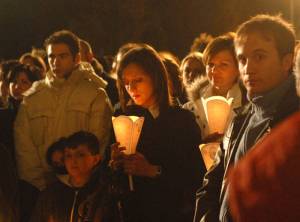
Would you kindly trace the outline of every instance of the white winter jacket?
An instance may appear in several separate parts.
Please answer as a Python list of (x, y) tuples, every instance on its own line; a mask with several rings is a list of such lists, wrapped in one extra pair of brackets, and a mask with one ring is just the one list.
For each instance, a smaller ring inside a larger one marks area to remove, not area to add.
[[(197, 122), (201, 130), (201, 135), (202, 139), (206, 138), (209, 134), (208, 122), (207, 121), (205, 114), (204, 108), (202, 103), (201, 98), (205, 99), (214, 95), (212, 91), (212, 86), (205, 80), (201, 79), (196, 81), (193, 85), (193, 87), (188, 90), (189, 99), (190, 101), (183, 105), (183, 108), (187, 109), (194, 113)], [(235, 115), (233, 111), (233, 109), (237, 108), (241, 106), (242, 106), (242, 94), (241, 89), (239, 85), (239, 83), (235, 83), (232, 87), (228, 92), (227, 95), (227, 99), (232, 98), (233, 98), (232, 107), (231, 105), (232, 109), (228, 122), (232, 120)]]
[(63, 79), (54, 79), (51, 72), (47, 73), (46, 79), (36, 83), (24, 99), (20, 107), (15, 124), (15, 134), (16, 156), (19, 176), (40, 189), (44, 189), (49, 179), (49, 169), (45, 159), (48, 147), (55, 141), (64, 136), (68, 136), (73, 133), (80, 130), (85, 130), (93, 133), (99, 138), (101, 146), (100, 149), (102, 154), (109, 139), (111, 128), (111, 119), (112, 111), (110, 102), (104, 90), (94, 81), (89, 78), (88, 70), (80, 69), (79, 66), (70, 76), (67, 80)]

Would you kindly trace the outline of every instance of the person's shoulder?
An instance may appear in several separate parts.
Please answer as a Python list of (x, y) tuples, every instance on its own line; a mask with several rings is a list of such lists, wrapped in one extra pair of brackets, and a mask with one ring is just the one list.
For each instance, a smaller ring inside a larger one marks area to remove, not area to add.
[(198, 100), (207, 89), (209, 86), (209, 82), (207, 78), (199, 78), (195, 80), (190, 87), (187, 87), (187, 91), (188, 97), (190, 101), (194, 101)]
[(43, 195), (53, 195), (64, 193), (68, 190), (69, 190), (73, 189), (65, 183), (61, 181), (58, 178), (58, 180), (47, 186), (42, 192), (43, 193), (45, 194)]
[(172, 106), (168, 108), (165, 113), (165, 116), (167, 116), (173, 119), (173, 118), (178, 120), (176, 121), (179, 122), (185, 121), (189, 119), (194, 119), (194, 114), (189, 110), (183, 108), (179, 106)]
[(38, 106), (42, 106), (49, 107), (50, 104), (49, 101), (51, 99), (51, 95), (50, 91), (51, 89), (47, 83), (46, 80), (39, 80), (41, 81), (34, 82), (34, 83), (30, 89), (24, 94), (24, 96), (22, 104), (30, 107), (32, 106), (34, 107), (38, 105)]
[(188, 113), (192, 113), (190, 111), (180, 106), (174, 105), (176, 106), (170, 106), (169, 108), (169, 112), (171, 112), (175, 113), (179, 115), (183, 115)]
[(235, 113), (237, 118), (240, 118), (245, 116), (250, 112), (252, 108), (252, 104), (249, 102), (248, 102), (243, 105), (239, 107), (233, 109)]
[(194, 106), (194, 102), (193, 101), (189, 101), (184, 104), (182, 106), (183, 109), (192, 110)]
[(47, 84), (45, 79), (37, 81), (36, 81), (32, 84), (31, 88), (24, 93), (24, 96), (28, 98), (37, 94), (43, 93), (47, 88), (49, 88)]
[(88, 78), (83, 77), (81, 81), (79, 81), (78, 86), (77, 84), (76, 90), (78, 93), (79, 94), (86, 98), (87, 97), (92, 97), (99, 96), (105, 98), (107, 97), (106, 91), (105, 91), (103, 87), (102, 87), (96, 82)]
[(81, 77), (82, 75), (82, 80), (84, 80), (80, 83), (84, 83), (89, 84), (93, 87), (100, 88), (106, 88), (107, 84), (107, 82), (101, 77), (96, 74), (92, 66), (88, 63), (81, 63), (76, 71), (76, 72), (80, 72)]

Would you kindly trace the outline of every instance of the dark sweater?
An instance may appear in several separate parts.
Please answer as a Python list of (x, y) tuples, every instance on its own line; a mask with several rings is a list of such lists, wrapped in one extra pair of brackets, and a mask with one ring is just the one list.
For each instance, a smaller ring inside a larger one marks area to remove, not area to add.
[[(201, 142), (201, 138), (200, 130), (196, 122), (192, 113), (177, 107), (171, 107), (162, 112), (155, 120), (147, 110), (136, 107), (129, 109), (126, 115), (136, 115), (145, 117), (144, 123), (137, 147), (137, 151), (143, 154), (148, 161), (152, 164), (161, 166), (162, 170), (161, 176), (155, 179), (135, 176), (133, 177), (134, 185), (134, 192), (127, 192), (128, 187), (127, 176), (121, 177), (127, 182), (119, 182), (119, 186), (122, 183), (124, 213), (125, 221), (141, 221), (145, 222), (174, 221), (191, 221), (194, 209), (194, 193), (201, 183), (206, 170), (198, 147)], [(123, 114), (119, 109), (115, 115)]]

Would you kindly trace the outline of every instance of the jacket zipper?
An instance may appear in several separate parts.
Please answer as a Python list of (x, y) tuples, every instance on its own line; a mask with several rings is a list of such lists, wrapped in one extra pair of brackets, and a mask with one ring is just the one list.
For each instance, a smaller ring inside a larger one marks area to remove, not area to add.
[(73, 222), (74, 218), (75, 205), (77, 200), (78, 192), (79, 191), (75, 191), (74, 200), (73, 201), (70, 217), (70, 222)]

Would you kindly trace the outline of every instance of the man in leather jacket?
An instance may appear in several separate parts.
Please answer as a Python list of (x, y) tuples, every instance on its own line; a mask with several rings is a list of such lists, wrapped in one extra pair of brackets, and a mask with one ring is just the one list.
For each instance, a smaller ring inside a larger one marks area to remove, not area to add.
[(203, 185), (197, 192), (197, 201), (194, 222), (211, 221), (232, 221), (228, 208), (227, 198), (228, 192), (227, 175), (227, 171), (230, 166), (235, 164), (257, 143), (276, 125), (298, 109), (298, 98), (296, 93), (294, 76), (291, 73), (293, 61), (293, 55), (295, 43), (295, 36), (293, 28), (288, 23), (278, 16), (261, 15), (257, 15), (239, 26), (235, 42), (235, 48), (242, 80), (247, 90), (247, 96), (249, 100), (249, 104), (238, 110), (238, 114), (227, 131), (216, 157), (214, 165), (207, 173), (204, 179)]

